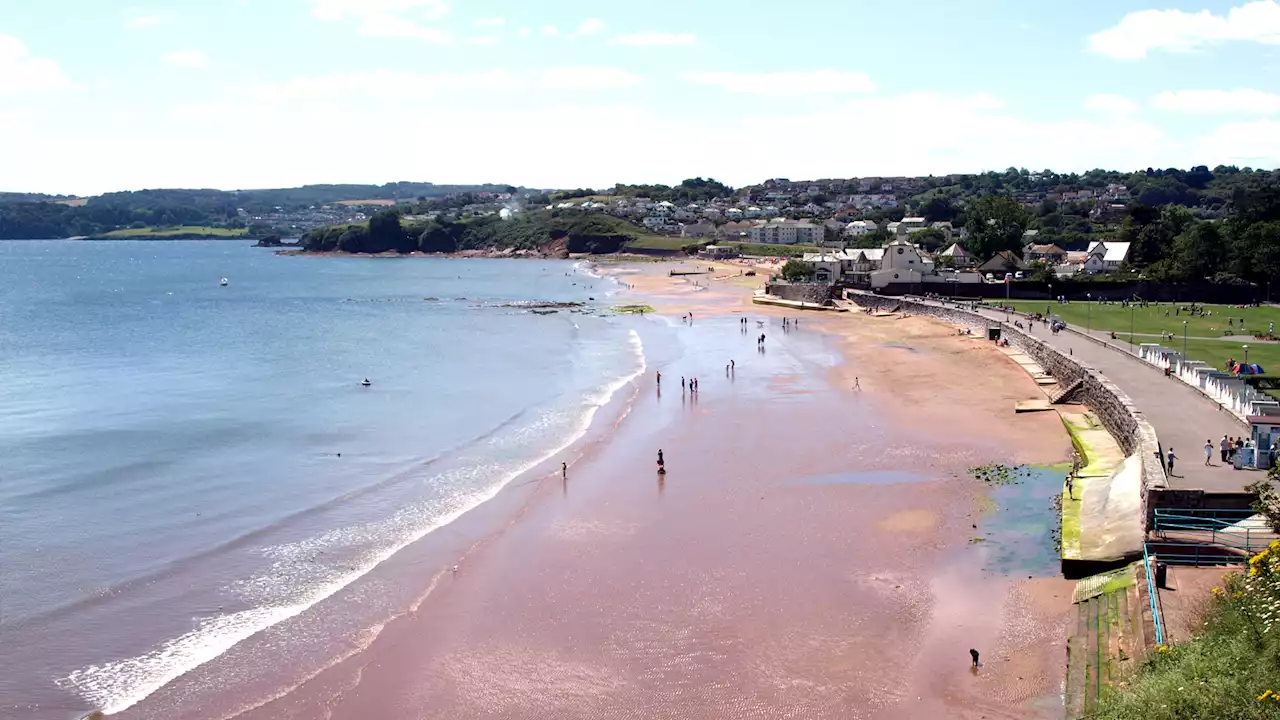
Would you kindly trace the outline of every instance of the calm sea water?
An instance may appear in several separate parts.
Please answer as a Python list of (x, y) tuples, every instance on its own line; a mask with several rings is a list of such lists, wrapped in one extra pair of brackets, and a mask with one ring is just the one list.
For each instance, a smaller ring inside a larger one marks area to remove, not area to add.
[(605, 307), (611, 284), (566, 261), (287, 258), (236, 243), (0, 242), (0, 648), (0, 717), (61, 718), (85, 707), (121, 711), (261, 631), (295, 617), (359, 579), (393, 553), (495, 495), (502, 486), (582, 436), (596, 411), (647, 367), (636, 319), (579, 313), (535, 314), (509, 303), (536, 300), (577, 301)]

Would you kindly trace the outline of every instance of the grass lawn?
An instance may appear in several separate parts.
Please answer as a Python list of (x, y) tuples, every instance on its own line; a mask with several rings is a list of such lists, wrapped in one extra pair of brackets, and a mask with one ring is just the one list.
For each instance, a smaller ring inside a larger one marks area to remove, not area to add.
[(623, 250), (632, 249), (665, 250), (680, 250), (685, 246), (699, 241), (693, 238), (674, 237), (655, 235), (639, 235), (626, 243)]
[[(1158, 335), (1163, 331), (1182, 336), (1183, 321), (1187, 321), (1187, 336), (1192, 337), (1219, 337), (1226, 335), (1266, 333), (1271, 322), (1280, 323), (1280, 307), (1239, 307), (1223, 305), (1208, 305), (1203, 307), (1212, 313), (1209, 317), (1175, 312), (1184, 305), (1164, 304), (1133, 308), (1133, 333)], [(1008, 303), (1022, 312), (1043, 312), (1048, 308), (1051, 314), (1057, 314), (1072, 327), (1128, 333), (1130, 329), (1130, 309), (1117, 304), (1104, 304), (1079, 301), (1063, 304), (1046, 301), (1015, 300)], [(1242, 318), (1248, 331), (1242, 332), (1239, 324)], [(1228, 319), (1235, 321), (1228, 326)]]
[(158, 228), (153, 227), (141, 228), (131, 228), (112, 231), (98, 237), (110, 239), (162, 239), (168, 237), (203, 236), (214, 237), (242, 237), (247, 235), (247, 229), (233, 229), (202, 226), (181, 226)]
[[(1190, 358), (1205, 362), (1219, 369), (1225, 369), (1228, 359), (1243, 361), (1245, 357), (1243, 346), (1249, 345), (1248, 359), (1249, 363), (1262, 365), (1268, 378), (1280, 376), (1280, 343), (1240, 342), (1188, 339), (1186, 343), (1186, 353)], [(1158, 337), (1133, 336), (1132, 340), (1135, 344), (1156, 343), (1180, 353), (1183, 351), (1183, 341), (1180, 335), (1174, 339), (1161, 343)], [(1130, 342), (1130, 336), (1126, 334), (1117, 334), (1118, 342)]]

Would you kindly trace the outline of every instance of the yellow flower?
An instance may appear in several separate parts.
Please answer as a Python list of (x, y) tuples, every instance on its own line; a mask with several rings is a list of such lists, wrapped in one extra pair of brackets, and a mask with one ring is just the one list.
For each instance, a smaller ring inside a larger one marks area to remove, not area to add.
[(1212, 595), (1215, 597), (1221, 598), (1224, 594), (1223, 588), (1215, 587), (1211, 591)]
[(1169, 646), (1161, 644), (1156, 646), (1157, 652), (1162, 653), (1166, 653), (1170, 650)]
[(1268, 697), (1272, 695), (1272, 691), (1268, 689), (1261, 695), (1256, 698), (1260, 702), (1265, 701)]

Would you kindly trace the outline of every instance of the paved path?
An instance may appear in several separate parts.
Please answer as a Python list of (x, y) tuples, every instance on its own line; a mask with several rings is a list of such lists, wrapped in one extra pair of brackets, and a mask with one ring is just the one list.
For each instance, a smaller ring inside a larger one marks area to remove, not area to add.
[[(1086, 337), (1065, 331), (1054, 337), (1044, 325), (1037, 325), (1031, 334), (1062, 352), (1074, 356), (1103, 373), (1129, 396), (1153, 426), (1165, 451), (1173, 449), (1177, 458), (1173, 475), (1169, 479), (1170, 487), (1215, 490), (1238, 490), (1262, 476), (1256, 471), (1237, 471), (1219, 461), (1218, 443), (1224, 435), (1235, 437), (1249, 433), (1247, 427), (1204, 395), (1177, 379), (1163, 377), (1163, 371), (1127, 353), (1127, 343), (1104, 347)], [(1206, 438), (1214, 442), (1214, 453), (1211, 466), (1205, 467), (1203, 449)], [(1004, 321), (1006, 313), (984, 309), (978, 313), (993, 320)]]

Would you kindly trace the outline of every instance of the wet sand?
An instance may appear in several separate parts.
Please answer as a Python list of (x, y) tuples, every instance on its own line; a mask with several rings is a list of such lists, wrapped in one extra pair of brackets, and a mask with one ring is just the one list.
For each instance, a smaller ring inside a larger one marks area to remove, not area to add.
[[(1058, 717), (1070, 584), (1051, 578), (1008, 577), (989, 568), (986, 548), (969, 540), (979, 532), (985, 489), (965, 475), (966, 467), (985, 462), (1057, 462), (1066, 458), (1070, 444), (1054, 414), (1014, 416), (1012, 399), (1034, 396), (1035, 383), (995, 350), (923, 320), (792, 312), (749, 305), (754, 278), (672, 280), (662, 265), (624, 269), (634, 299), (675, 315), (694, 312), (689, 345), (719, 356), (689, 355), (664, 368), (660, 394), (652, 367), (615, 435), (570, 465), (568, 479), (544, 475), (518, 518), (476, 544), (414, 611), (388, 624), (372, 644), (288, 694), (237, 717), (246, 718), (1004, 718)], [(847, 358), (841, 365), (808, 364), (803, 354), (825, 347)], [(701, 377), (699, 398), (679, 390), (680, 375)], [(657, 475), (654, 454), (663, 447), (669, 473)], [(736, 373), (723, 375), (727, 346), (736, 355)], [(781, 316), (801, 318), (796, 331), (782, 331)], [(969, 667), (970, 647), (982, 651), (983, 667)], [(753, 341), (761, 331), (769, 335), (762, 355)], [(751, 317), (744, 329), (734, 315)]]

